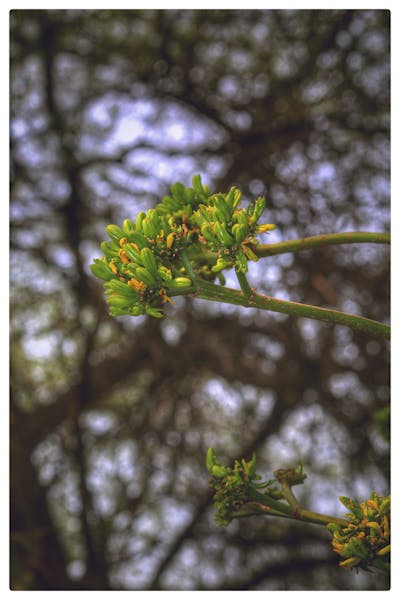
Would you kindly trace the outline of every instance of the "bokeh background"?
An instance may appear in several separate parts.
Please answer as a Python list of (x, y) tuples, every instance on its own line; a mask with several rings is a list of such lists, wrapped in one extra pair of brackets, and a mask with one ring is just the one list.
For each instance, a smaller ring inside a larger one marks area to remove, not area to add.
[[(88, 266), (99, 250), (105, 227), (154, 206), (176, 180), (188, 185), (196, 172), (217, 192), (239, 185), (246, 199), (267, 196), (266, 220), (278, 227), (264, 242), (337, 231), (389, 231), (389, 195), (389, 11), (372, 10), (41, 10), (11, 11), (11, 205), (11, 338), (11, 588), (28, 590), (387, 590), (387, 576), (343, 571), (330, 548), (328, 532), (316, 526), (254, 517), (220, 528), (215, 524), (204, 457), (210, 445), (224, 463), (257, 452), (258, 470), (268, 479), (274, 469), (302, 462), (308, 477), (298, 495), (311, 509), (343, 515), (339, 494), (365, 499), (372, 490), (386, 495), (389, 490), (389, 450), (387, 419), (389, 388), (388, 344), (338, 326), (178, 297), (164, 319), (108, 317), (100, 283), (91, 276)], [(272, 296), (334, 308), (389, 322), (389, 252), (386, 246), (364, 244), (341, 246), (267, 258), (251, 265), (249, 281)], [(228, 272), (228, 285), (237, 285)]]

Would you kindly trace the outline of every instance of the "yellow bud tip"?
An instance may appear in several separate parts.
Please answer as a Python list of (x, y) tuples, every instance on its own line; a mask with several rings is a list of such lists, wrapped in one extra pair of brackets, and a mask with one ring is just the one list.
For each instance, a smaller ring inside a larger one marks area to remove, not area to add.
[(144, 283), (133, 278), (131, 278), (128, 283), (128, 285), (134, 289), (134, 290), (139, 292), (145, 290), (146, 288), (145, 284)]
[(120, 239), (119, 243), (121, 248), (127, 243), (127, 239), (128, 238), (124, 237)]
[(391, 545), (390, 544), (386, 546), (385, 547), (380, 549), (376, 554), (379, 556), (383, 556), (389, 553), (391, 549)]
[(371, 521), (373, 522), (368, 522), (367, 521), (366, 526), (375, 530), (380, 533), (381, 533), (381, 529), (377, 522)]
[(129, 264), (130, 261), (127, 256), (125, 251), (121, 249), (118, 253), (119, 256), (121, 260), (124, 264)]
[(339, 554), (340, 554), (344, 547), (344, 544), (342, 544), (335, 540), (333, 540), (332, 543), (332, 547), (334, 551), (335, 552)]
[(378, 512), (379, 512), (379, 507), (376, 501), (372, 499), (370, 499), (366, 501), (368, 507), (372, 508)]
[(362, 560), (358, 557), (352, 557), (348, 559), (339, 563), (339, 567), (340, 566), (346, 569), (350, 569), (353, 567), (358, 566), (361, 561)]
[(263, 233), (274, 230), (276, 229), (276, 225), (272, 224), (262, 224), (257, 227), (257, 233)]
[(169, 249), (172, 247), (175, 237), (175, 233), (171, 232), (172, 233), (169, 233), (166, 239), (167, 248)]
[(114, 274), (116, 275), (120, 274), (118, 272), (118, 270), (116, 266), (115, 263), (111, 262), (110, 261), (109, 265)]

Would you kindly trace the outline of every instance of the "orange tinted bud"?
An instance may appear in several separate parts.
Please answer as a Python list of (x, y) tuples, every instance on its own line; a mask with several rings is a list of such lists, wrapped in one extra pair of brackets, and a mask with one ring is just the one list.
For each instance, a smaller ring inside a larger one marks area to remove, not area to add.
[(119, 256), (121, 260), (124, 264), (129, 264), (130, 261), (126, 254), (127, 253), (123, 250), (120, 250), (118, 253)]
[(142, 291), (146, 289), (146, 287), (144, 283), (133, 278), (132, 278), (128, 281), (128, 285), (138, 292)]
[(339, 563), (339, 567), (340, 566), (346, 569), (349, 569), (358, 565), (361, 561), (362, 560), (358, 557), (353, 557), (346, 559), (346, 560)]
[(168, 234), (166, 240), (167, 247), (168, 249), (172, 247), (175, 237), (175, 233), (172, 232)]

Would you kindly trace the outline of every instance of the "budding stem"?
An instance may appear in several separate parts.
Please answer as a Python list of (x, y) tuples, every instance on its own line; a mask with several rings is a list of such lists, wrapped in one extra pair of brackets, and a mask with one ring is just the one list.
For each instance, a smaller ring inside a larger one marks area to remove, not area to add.
[(251, 296), (245, 297), (242, 291), (216, 285), (197, 278), (195, 282), (197, 289), (197, 297), (246, 307), (250, 307), (282, 313), (294, 316), (309, 318), (334, 324), (344, 325), (373, 337), (384, 339), (390, 339), (390, 326), (373, 320), (331, 309), (322, 308), (314, 306), (290, 301), (282, 300), (253, 292)]
[(341, 233), (335, 233), (312, 236), (304, 238), (269, 244), (260, 244), (253, 251), (260, 257), (266, 257), (281, 254), (313, 249), (330, 245), (357, 243), (369, 243), (390, 244), (390, 234), (378, 232), (345, 232)]
[[(190, 262), (185, 250), (181, 250), (180, 255), (187, 274), (191, 278), (196, 289), (196, 296), (203, 299), (272, 311), (300, 317), (313, 319), (333, 324), (343, 325), (373, 337), (383, 339), (390, 339), (390, 327), (385, 324), (359, 316), (338, 311), (295, 302), (277, 299), (266, 295), (256, 293), (251, 288), (244, 273), (236, 272), (241, 291), (217, 285), (197, 277)], [(289, 241), (276, 244), (262, 245), (258, 246), (256, 250), (258, 256), (268, 256), (288, 252), (294, 252), (334, 244), (369, 242), (390, 244), (390, 234), (370, 232), (346, 232), (348, 233), (329, 234)], [(193, 292), (192, 287), (181, 290), (179, 294), (188, 294)]]
[(241, 288), (243, 293), (246, 298), (249, 298), (252, 292), (251, 288), (247, 280), (245, 273), (237, 271), (236, 270), (236, 275)]
[(297, 509), (299, 506), (298, 502), (293, 493), (291, 488), (285, 479), (283, 479), (279, 481), (279, 482), (281, 486), (282, 495), (293, 509)]
[(287, 505), (279, 501), (274, 500), (266, 494), (262, 494), (252, 489), (252, 500), (246, 503), (239, 509), (232, 514), (232, 517), (248, 516), (251, 514), (261, 514), (273, 516), (277, 516), (297, 520), (304, 522), (325, 526), (330, 523), (335, 523), (343, 527), (349, 526), (349, 521), (342, 518), (323, 514), (308, 510), (300, 507), (293, 496), (292, 501)]

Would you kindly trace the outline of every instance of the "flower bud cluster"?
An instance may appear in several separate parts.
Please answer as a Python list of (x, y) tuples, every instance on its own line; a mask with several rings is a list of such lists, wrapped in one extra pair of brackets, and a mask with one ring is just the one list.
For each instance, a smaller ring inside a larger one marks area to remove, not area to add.
[(239, 509), (243, 504), (252, 500), (252, 490), (265, 487), (273, 483), (275, 480), (260, 484), (254, 483), (262, 478), (256, 472), (256, 457), (254, 453), (250, 461), (240, 460), (235, 460), (233, 468), (223, 466), (217, 461), (215, 453), (213, 449), (209, 447), (206, 457), (206, 467), (211, 476), (210, 481), (210, 486), (214, 491), (214, 504), (217, 511), (215, 516), (216, 522), (220, 525), (228, 525), (234, 516), (234, 511)]
[(389, 567), (390, 557), (390, 497), (381, 496), (373, 492), (368, 500), (359, 503), (347, 497), (340, 497), (341, 502), (350, 512), (345, 515), (349, 520), (349, 524), (344, 527), (334, 523), (327, 524), (328, 529), (332, 535), (332, 548), (343, 560), (338, 564), (348, 570), (354, 567), (366, 569), (371, 566), (382, 568)]
[(241, 191), (233, 187), (227, 194), (218, 193), (209, 197), (207, 204), (201, 204), (193, 216), (193, 220), (198, 229), (198, 241), (216, 254), (217, 260), (210, 270), (215, 273), (234, 265), (237, 272), (248, 272), (248, 260), (258, 261), (258, 256), (253, 252), (258, 243), (255, 235), (275, 229), (275, 225), (269, 224), (260, 225), (258, 222), (265, 208), (265, 198), (259, 197), (245, 209), (238, 206), (241, 200)]
[(304, 473), (302, 464), (300, 464), (296, 467), (292, 467), (283, 469), (278, 469), (274, 471), (274, 476), (278, 482), (284, 481), (291, 487), (296, 485), (303, 484), (307, 477), (306, 473)]
[(192, 274), (208, 279), (218, 276), (222, 279), (221, 270), (234, 265), (238, 273), (247, 271), (248, 260), (259, 260), (254, 250), (257, 245), (256, 235), (276, 228), (271, 224), (260, 225), (259, 220), (265, 208), (265, 198), (258, 198), (245, 209), (239, 207), (242, 193), (234, 187), (226, 194), (210, 194), (209, 187), (202, 185), (200, 175), (194, 175), (192, 188), (186, 188), (179, 182), (171, 186), (171, 194), (167, 196), (154, 208), (138, 214), (135, 221), (126, 218), (122, 226), (110, 225), (105, 229), (111, 241), (102, 242), (101, 246), (104, 256), (100, 259), (95, 259), (91, 267), (93, 274), (105, 281), (104, 288), (111, 315), (116, 316), (126, 314), (135, 316), (147, 313), (155, 317), (164, 316), (160, 306), (181, 291), (194, 285), (182, 259), (182, 251), (186, 252), (192, 266)]
[(180, 290), (192, 286), (192, 280), (185, 275), (183, 266), (178, 257), (179, 252), (189, 244), (188, 236), (181, 229), (161, 215), (154, 208), (146, 212), (140, 212), (137, 216), (135, 223), (128, 219), (123, 222), (122, 228), (116, 225), (107, 226), (106, 231), (111, 240), (100, 245), (104, 255), (101, 259), (95, 259), (91, 267), (93, 274), (106, 281), (104, 285), (106, 298), (112, 317), (125, 314), (136, 316), (146, 313), (154, 317), (162, 317), (161, 304), (171, 300), (170, 295), (176, 295)]

